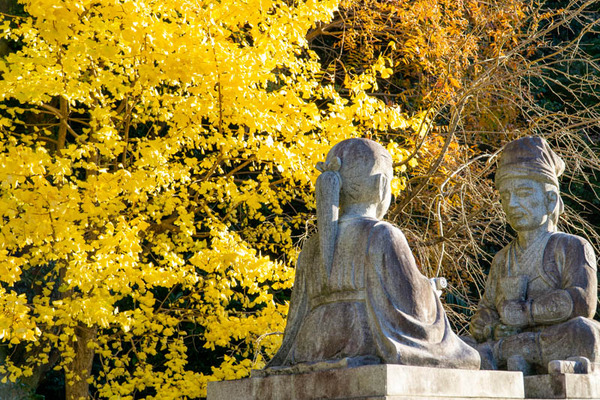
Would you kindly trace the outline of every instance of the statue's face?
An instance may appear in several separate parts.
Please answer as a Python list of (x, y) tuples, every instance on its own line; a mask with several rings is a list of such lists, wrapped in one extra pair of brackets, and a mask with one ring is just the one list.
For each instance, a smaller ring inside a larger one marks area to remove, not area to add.
[(547, 223), (549, 218), (548, 202), (545, 189), (543, 183), (531, 179), (521, 178), (507, 178), (500, 183), (499, 189), (502, 207), (506, 214), (509, 224), (517, 231), (527, 231), (536, 229)]

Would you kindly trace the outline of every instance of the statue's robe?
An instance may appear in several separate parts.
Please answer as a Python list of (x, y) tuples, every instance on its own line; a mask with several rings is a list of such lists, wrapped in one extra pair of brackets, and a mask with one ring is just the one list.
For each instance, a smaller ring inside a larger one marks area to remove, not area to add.
[[(500, 339), (506, 342), (493, 361), (500, 366), (512, 355), (520, 355), (544, 370), (550, 360), (561, 360), (577, 356), (587, 357), (592, 361), (599, 361), (600, 341), (600, 323), (592, 319), (596, 311), (597, 293), (596, 259), (591, 245), (584, 238), (564, 233), (552, 233), (548, 232), (523, 251), (516, 240), (497, 253), (493, 261), (487, 281), (484, 295), (471, 322), (486, 327), (484, 334), (474, 338), (480, 342), (486, 341), (493, 346)], [(516, 329), (515, 334), (503, 339), (494, 336), (494, 327), (500, 324), (511, 326), (511, 321), (502, 321), (498, 312), (508, 299), (531, 303), (529, 323)]]
[(479, 354), (465, 343), (452, 331), (440, 301), (428, 279), (420, 273), (406, 239), (399, 229), (388, 223), (365, 217), (340, 221), (331, 271), (327, 271), (321, 260), (318, 234), (308, 240), (299, 256), (287, 324), (282, 345), (268, 367), (280, 367), (344, 359), (375, 359), (381, 363), (472, 369), (478, 369), (480, 362)]

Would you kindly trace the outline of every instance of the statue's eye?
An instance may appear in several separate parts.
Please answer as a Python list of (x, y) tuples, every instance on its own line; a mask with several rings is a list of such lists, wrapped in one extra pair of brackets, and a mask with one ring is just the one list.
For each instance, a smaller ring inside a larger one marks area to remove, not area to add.
[(517, 190), (516, 194), (520, 197), (528, 197), (532, 195), (534, 191), (528, 188), (524, 188), (522, 189)]

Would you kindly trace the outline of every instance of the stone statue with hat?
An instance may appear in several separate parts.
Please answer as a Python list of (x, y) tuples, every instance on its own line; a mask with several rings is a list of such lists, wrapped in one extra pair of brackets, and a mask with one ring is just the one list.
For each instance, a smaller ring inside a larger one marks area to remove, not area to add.
[(471, 333), (478, 343), (477, 347), (482, 356), (482, 368), (520, 370), (526, 374), (545, 373), (550, 361), (581, 357), (593, 362), (600, 361), (600, 323), (592, 319), (596, 311), (597, 293), (596, 257), (591, 246), (584, 238), (558, 231), (557, 222), (563, 208), (558, 179), (564, 170), (565, 164), (544, 139), (537, 137), (524, 137), (507, 144), (500, 156), (495, 181), (508, 222), (517, 234), (515, 239), (495, 255), (485, 287), (485, 292), (471, 321)]

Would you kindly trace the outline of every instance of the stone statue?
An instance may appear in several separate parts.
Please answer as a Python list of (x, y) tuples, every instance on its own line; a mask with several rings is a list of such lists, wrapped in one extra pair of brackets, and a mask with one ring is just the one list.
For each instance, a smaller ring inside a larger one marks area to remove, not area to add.
[(480, 364), (479, 354), (452, 332), (441, 303), (430, 281), (419, 272), (413, 255), (402, 232), (391, 224), (381, 220), (390, 205), (393, 171), (391, 155), (380, 145), (368, 139), (348, 139), (337, 144), (328, 153), (326, 162), (316, 166), (322, 172), (316, 183), (317, 217), (318, 233), (306, 241), (297, 261), (296, 277), (282, 346), (266, 368), (267, 373), (306, 372), (321, 368), (345, 367), (381, 363), (472, 369), (478, 369)]
[(564, 207), (559, 192), (558, 178), (564, 170), (564, 163), (550, 148), (546, 141), (538, 137), (526, 137), (507, 144), (500, 157), (495, 179), (507, 220), (517, 233), (516, 239), (496, 254), (493, 260), (484, 293), (470, 326), (473, 337), (480, 343), (477, 347), (482, 356), (482, 368), (520, 370), (526, 374), (545, 373), (551, 360), (565, 360), (572, 357), (585, 357), (593, 362), (598, 361), (600, 349), (600, 323), (593, 320), (597, 302), (596, 259), (591, 245), (583, 238), (557, 231), (557, 220)]

